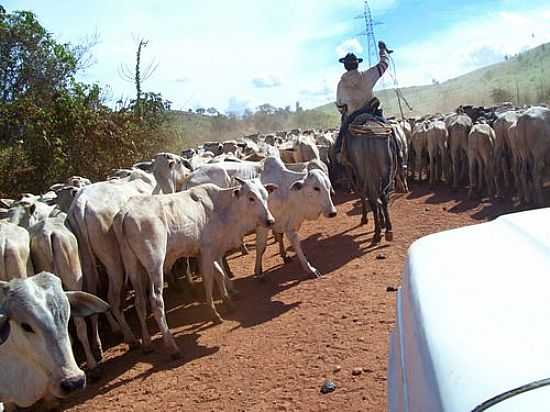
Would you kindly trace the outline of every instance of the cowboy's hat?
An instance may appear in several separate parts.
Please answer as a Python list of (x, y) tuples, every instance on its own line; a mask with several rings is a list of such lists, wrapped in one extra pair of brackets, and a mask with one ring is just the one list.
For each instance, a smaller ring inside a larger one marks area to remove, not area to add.
[(354, 53), (349, 53), (344, 57), (339, 59), (339, 62), (344, 64), (349, 63), (358, 62), (356, 63), (360, 63), (364, 60), (361, 58), (357, 58)]

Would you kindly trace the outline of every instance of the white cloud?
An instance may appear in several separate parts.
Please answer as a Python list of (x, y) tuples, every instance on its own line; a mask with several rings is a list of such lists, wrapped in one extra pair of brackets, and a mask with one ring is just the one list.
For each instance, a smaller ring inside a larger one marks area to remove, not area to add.
[(255, 88), (271, 88), (278, 87), (282, 85), (281, 79), (277, 76), (272, 74), (256, 77), (252, 79), (252, 83)]
[(359, 54), (363, 52), (363, 48), (360, 43), (356, 38), (351, 38), (353, 39), (348, 39), (339, 44), (336, 48), (336, 54), (338, 58), (344, 57), (348, 53), (352, 53)]
[(467, 19), (443, 31), (434, 33), (431, 37), (420, 42), (411, 43), (396, 49), (394, 56), (397, 66), (399, 82), (401, 86), (424, 84), (431, 83), (432, 79), (443, 81), (458, 76), (486, 65), (502, 61), (505, 55), (512, 55), (546, 42), (550, 41), (550, 7), (546, 6), (541, 9), (521, 12), (496, 12)]

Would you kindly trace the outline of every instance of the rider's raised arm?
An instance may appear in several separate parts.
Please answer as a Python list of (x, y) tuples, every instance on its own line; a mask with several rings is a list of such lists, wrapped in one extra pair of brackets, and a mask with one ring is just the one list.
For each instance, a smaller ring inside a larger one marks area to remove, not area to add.
[(365, 77), (369, 83), (372, 88), (376, 83), (383, 75), (387, 69), (389, 65), (389, 57), (385, 49), (381, 49), (379, 53), (380, 60), (376, 65), (368, 69), (367, 71), (363, 72)]

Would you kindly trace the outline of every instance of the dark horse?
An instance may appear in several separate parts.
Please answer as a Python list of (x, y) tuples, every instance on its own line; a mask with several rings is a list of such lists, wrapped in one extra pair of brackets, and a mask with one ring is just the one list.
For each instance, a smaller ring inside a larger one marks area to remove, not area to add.
[(380, 243), (382, 227), (386, 227), (385, 238), (389, 241), (393, 240), (392, 226), (388, 206), (390, 193), (393, 189), (397, 170), (397, 151), (395, 139), (390, 135), (383, 136), (375, 135), (357, 135), (350, 132), (347, 126), (344, 131), (345, 143), (344, 147), (345, 155), (351, 165), (353, 174), (354, 188), (361, 199), (362, 207), (362, 223), (367, 223), (367, 213), (366, 204), (367, 198), (374, 216), (375, 231), (372, 243)]

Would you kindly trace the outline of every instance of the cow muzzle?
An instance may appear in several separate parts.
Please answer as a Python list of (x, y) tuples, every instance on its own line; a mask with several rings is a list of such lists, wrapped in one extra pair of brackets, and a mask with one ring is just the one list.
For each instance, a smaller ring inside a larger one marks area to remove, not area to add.
[(60, 386), (62, 394), (66, 396), (78, 390), (83, 389), (86, 385), (86, 378), (84, 374), (64, 379), (60, 382)]
[(265, 226), (269, 228), (270, 227), (272, 227), (275, 223), (275, 221), (273, 217), (268, 217), (265, 222)]

